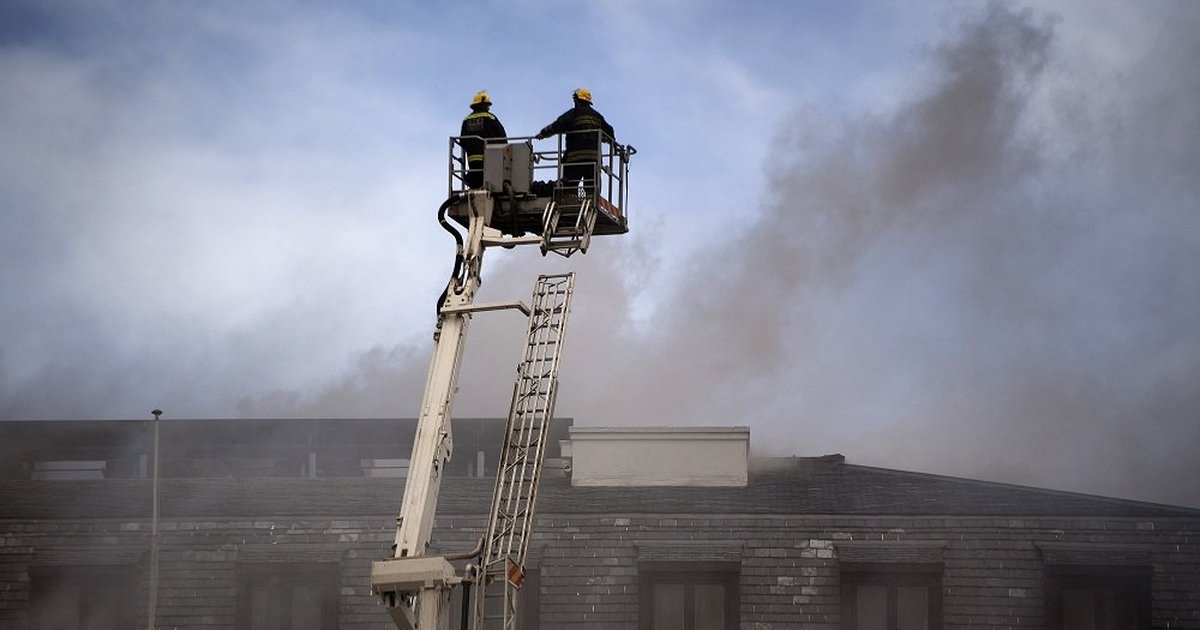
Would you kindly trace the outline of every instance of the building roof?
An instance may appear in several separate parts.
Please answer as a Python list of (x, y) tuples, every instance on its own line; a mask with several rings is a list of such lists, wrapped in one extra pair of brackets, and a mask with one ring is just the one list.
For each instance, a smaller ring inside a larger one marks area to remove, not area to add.
[[(160, 494), (163, 517), (394, 516), (403, 493), (404, 479), (365, 477), (359, 462), (407, 456), (415, 420), (202, 420), (161, 422), (164, 470)], [(542, 514), (693, 514), (802, 515), (1200, 517), (1196, 509), (849, 464), (841, 454), (814, 458), (775, 458), (755, 461), (745, 487), (574, 487), (561, 468), (549, 468), (543, 478), (538, 510)], [(9, 422), (0, 422), (0, 518), (142, 518), (151, 512), (151, 482), (146, 477), (145, 455), (151, 449), (153, 421)], [(438, 510), (443, 515), (483, 515), (489, 507), (493, 481), (466, 466), (476, 448), (493, 472), (504, 421), (495, 419), (455, 419), (456, 456), (444, 479)], [(102, 478), (79, 480), (42, 480), (29, 478), (37, 461), (98, 459), (106, 465)], [(554, 420), (550, 457), (557, 456), (557, 438), (566, 437), (570, 419)], [(311, 452), (319, 463), (316, 473), (301, 471)]]
[[(1151, 517), (1200, 518), (1200, 510), (971, 480), (852, 465), (828, 458), (791, 458), (786, 466), (754, 471), (746, 488), (679, 487), (572, 487), (563, 475), (544, 477), (538, 507), (539, 514), (681, 514), (812, 515)], [(164, 518), (231, 517), (323, 517), (392, 516), (398, 508), (405, 482), (402, 478), (341, 477), (337, 478), (252, 478), (162, 479), (161, 484), (161, 512)], [(8, 480), (0, 480), (0, 504), (5, 518), (140, 518), (151, 513), (150, 480), (140, 479), (65, 481)], [(438, 509), (441, 515), (483, 515), (488, 508), (493, 482), (488, 478), (445, 477)]]

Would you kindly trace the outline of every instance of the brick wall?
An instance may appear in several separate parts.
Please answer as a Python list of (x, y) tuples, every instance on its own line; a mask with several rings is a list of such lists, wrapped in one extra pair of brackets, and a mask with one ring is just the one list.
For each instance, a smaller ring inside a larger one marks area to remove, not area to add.
[[(638, 622), (639, 562), (653, 558), (740, 560), (741, 625), (743, 629), (770, 630), (783, 628), (834, 629), (840, 624), (840, 565), (843, 557), (910, 560), (938, 555), (943, 565), (943, 613), (946, 628), (1044, 628), (1044, 591), (1046, 555), (1064, 544), (1098, 550), (1097, 559), (1140, 553), (1152, 566), (1153, 627), (1200, 629), (1200, 520), (1187, 518), (835, 517), (830, 516), (546, 515), (540, 518), (531, 558), (538, 576), (542, 628), (636, 629)], [(391, 628), (391, 622), (369, 591), (370, 562), (386, 556), (393, 537), (392, 519), (372, 516), (356, 518), (280, 518), (168, 519), (161, 526), (159, 628), (234, 628), (237, 611), (236, 573), (239, 562), (336, 562), (338, 569), (339, 628)], [(0, 520), (0, 628), (27, 629), (30, 575), (39, 566), (73, 563), (132, 563), (139, 567), (138, 624), (144, 626), (149, 530), (144, 520)], [(468, 550), (481, 534), (482, 517), (456, 516), (438, 518), (436, 540), (443, 551)]]

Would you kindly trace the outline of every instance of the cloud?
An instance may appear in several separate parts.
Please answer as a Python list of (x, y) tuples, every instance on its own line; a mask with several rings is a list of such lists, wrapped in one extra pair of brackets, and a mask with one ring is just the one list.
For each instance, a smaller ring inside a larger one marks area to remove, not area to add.
[[(162, 405), (183, 416), (226, 414), (245, 389), (311, 385), (335, 375), (350, 352), (406, 326), (407, 305), (380, 296), (437, 287), (433, 270), (425, 271), (437, 226), (412, 217), (436, 203), (438, 192), (424, 184), (441, 176), (440, 152), (396, 151), (395, 142), (438, 148), (443, 140), (415, 141), (435, 128), (418, 99), (382, 88), (364, 61), (408, 46), (351, 14), (309, 12), (266, 22), (240, 21), (204, 8), (133, 12), (98, 2), (46, 14), (40, 36), (0, 47), (0, 74), (9, 88), (0, 98), (0, 132), (6, 138), (0, 180), (3, 310), (0, 417), (139, 416), (143, 410)], [(85, 29), (87, 21), (110, 28)]]
[[(806, 38), (770, 31), (771, 66), (731, 48), (756, 26), (736, 19), (718, 43), (647, 65), (657, 41), (682, 47), (701, 19), (672, 13), (674, 30), (647, 28), (646, 9), (624, 4), (606, 14), (604, 57), (619, 69), (592, 86), (627, 119), (617, 131), (644, 150), (634, 163), (634, 235), (597, 240), (588, 255), (562, 262), (525, 251), (489, 253), (481, 300), (526, 297), (536, 274), (573, 269), (580, 275), (564, 360), (559, 411), (582, 424), (750, 424), (756, 450), (774, 454), (842, 452), (862, 463), (1200, 505), (1200, 490), (1177, 481), (1200, 477), (1190, 446), (1200, 441), (1200, 279), (1200, 189), (1200, 78), (1195, 7), (1105, 5), (1121, 19), (1093, 19), (1094, 4), (1063, 1), (1055, 14), (998, 3), (954, 11), (914, 72), (903, 63), (863, 70), (895, 46), (873, 50), (859, 63), (820, 43), (821, 24), (805, 24)], [(0, 96), (0, 130), (19, 150), (0, 154), (0, 244), (11, 262), (0, 271), (4, 323), (0, 347), (0, 417), (127, 416), (161, 405), (173, 415), (414, 416), (428, 358), (433, 302), (449, 270), (450, 244), (428, 217), (437, 203), (446, 122), (429, 114), (428, 93), (451, 88), (409, 72), (465, 59), (435, 44), (428, 17), (396, 8), (427, 27), (396, 31), (352, 11), (247, 21), (206, 14), (197, 33), (178, 30), (193, 17), (167, 11), (135, 19), (166, 25), (157, 44), (90, 35), (69, 46), (8, 45), (0, 51), (0, 74), (13, 89)], [(491, 313), (473, 322), (456, 407), (458, 415), (493, 416), (505, 412), (523, 332), (520, 317)], [(594, 77), (554, 63), (514, 77), (501, 111), (511, 129), (538, 126), (548, 82), (570, 87)], [(677, 95), (699, 86), (708, 100), (676, 117)], [(113, 11), (102, 15), (122, 32), (145, 32)], [(720, 146), (704, 141), (695, 121), (713, 123)], [(482, 78), (454, 76), (459, 94), (470, 94)], [(617, 85), (638, 96), (620, 109)], [(231, 57), (208, 60), (216, 40)], [(169, 51), (159, 63), (141, 63), (147, 53)], [(923, 38), (936, 19), (915, 18)], [(694, 58), (691, 75), (672, 71)]]

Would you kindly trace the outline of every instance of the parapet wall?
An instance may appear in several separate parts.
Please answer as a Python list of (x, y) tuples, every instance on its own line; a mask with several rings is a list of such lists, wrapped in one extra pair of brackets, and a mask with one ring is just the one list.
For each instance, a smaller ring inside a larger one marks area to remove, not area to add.
[(570, 444), (566, 448), (571, 458), (571, 482), (573, 486), (721, 486), (743, 487), (747, 485), (748, 473), (749, 428), (745, 427), (575, 427), (570, 430)]

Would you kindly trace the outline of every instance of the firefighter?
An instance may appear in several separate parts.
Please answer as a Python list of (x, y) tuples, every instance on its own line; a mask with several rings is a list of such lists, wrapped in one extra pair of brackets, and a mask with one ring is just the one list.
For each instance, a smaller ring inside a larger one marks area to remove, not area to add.
[(593, 106), (591, 91), (585, 88), (573, 90), (572, 98), (574, 106), (540, 131), (535, 138), (542, 139), (555, 134), (564, 134), (564, 153), (561, 160), (562, 170), (562, 185), (569, 191), (575, 189), (582, 180), (587, 194), (594, 194), (600, 157), (600, 142), (604, 141), (616, 146), (613, 128)]
[(483, 184), (484, 152), (485, 142), (491, 142), (495, 139), (507, 137), (505, 129), (497, 117), (489, 111), (492, 103), (487, 91), (479, 91), (474, 96), (470, 105), (472, 112), (463, 121), (461, 127), (461, 145), (466, 156), (467, 170), (464, 180), (469, 188), (480, 188)]

